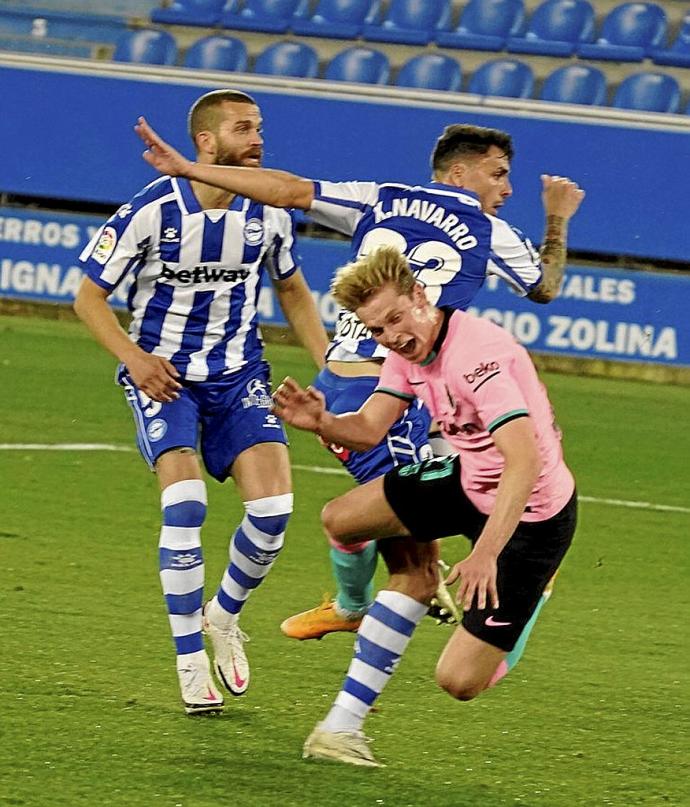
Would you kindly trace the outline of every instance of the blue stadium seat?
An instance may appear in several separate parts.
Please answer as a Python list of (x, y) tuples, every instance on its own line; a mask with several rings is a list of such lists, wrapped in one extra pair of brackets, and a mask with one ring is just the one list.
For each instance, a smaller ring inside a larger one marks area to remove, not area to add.
[(588, 0), (546, 0), (534, 11), (524, 36), (508, 38), (507, 51), (515, 53), (530, 53), (542, 55), (565, 56), (573, 54), (577, 45), (591, 40), (594, 26), (594, 11)]
[(655, 49), (659, 48), (666, 33), (667, 21), (664, 9), (653, 3), (625, 3), (613, 9), (605, 19), (600, 36), (595, 43), (584, 43), (579, 46), (577, 52), (579, 56), (586, 58), (630, 62), (640, 62)]
[(287, 31), (295, 18), (303, 18), (309, 10), (309, 0), (228, 0), (221, 16), (221, 25), (226, 28), (277, 33), (283, 33)]
[(351, 47), (337, 54), (327, 67), (324, 78), (330, 80), (358, 83), (375, 84), (385, 84), (388, 80), (390, 72), (389, 60), (385, 54), (374, 49), (361, 47)]
[(606, 80), (604, 75), (599, 69), (589, 66), (578, 64), (572, 64), (556, 69), (546, 78), (540, 96), (541, 100), (572, 104), (601, 105), (606, 101)]
[(203, 38), (194, 43), (186, 52), (183, 62), (184, 67), (212, 70), (220, 70), (240, 72), (246, 71), (247, 65), (247, 49), (241, 40), (231, 37), (212, 35)]
[(690, 11), (684, 18), (678, 35), (674, 41), (668, 49), (656, 49), (652, 51), (652, 58), (655, 63), (661, 65), (667, 65), (683, 67), (690, 67)]
[(475, 94), (516, 98), (525, 98), (530, 97), (534, 84), (534, 78), (532, 70), (528, 65), (517, 60), (506, 60), (498, 59), (486, 63), (480, 66), (472, 76), (468, 91)]
[(436, 36), (436, 42), (443, 47), (496, 51), (503, 49), (509, 36), (517, 35), (520, 31), (524, 20), (524, 11), (523, 0), (471, 0), (462, 11), (458, 25), (453, 32), (440, 31)]
[(255, 73), (306, 78), (316, 77), (318, 70), (318, 57), (316, 51), (309, 46), (298, 42), (281, 41), (267, 47), (257, 58), (253, 69)]
[(319, 0), (318, 5), (309, 19), (296, 19), (292, 26), (293, 33), (301, 35), (348, 39), (356, 39), (360, 34), (365, 23), (371, 22), (375, 17), (380, 6), (380, 0)]
[(174, 38), (169, 32), (150, 29), (141, 29), (134, 31), (129, 31), (118, 40), (113, 55), (113, 61), (163, 65), (173, 65), (177, 56), (177, 46)]
[(416, 56), (406, 62), (402, 67), (395, 82), (396, 86), (456, 92), (460, 90), (462, 75), (459, 63), (454, 59), (438, 54), (428, 53)]
[(372, 23), (364, 25), (362, 35), (365, 40), (424, 45), (429, 43), (437, 31), (447, 28), (450, 18), (451, 0), (391, 0), (390, 6), (383, 20), (376, 24)]
[(270, 33), (282, 34), (290, 28), (295, 20), (304, 18), (309, 10), (309, 0), (228, 0), (220, 19), (221, 25), (225, 28), (235, 28), (247, 31), (263, 31)]
[(660, 73), (643, 72), (629, 76), (622, 81), (615, 93), (612, 106), (617, 108), (664, 113), (675, 113), (679, 109), (681, 93), (678, 83), (672, 76)]
[(165, 24), (197, 25), (210, 27), (216, 25), (220, 19), (221, 12), (226, 0), (175, 0), (170, 7), (154, 9), (150, 15), (153, 22)]

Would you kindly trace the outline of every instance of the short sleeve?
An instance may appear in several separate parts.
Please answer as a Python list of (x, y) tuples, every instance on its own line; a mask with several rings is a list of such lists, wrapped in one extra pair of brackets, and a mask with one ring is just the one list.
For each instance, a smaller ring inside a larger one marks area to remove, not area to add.
[(379, 186), (374, 182), (351, 182), (337, 183), (326, 181), (316, 181), (314, 185), (314, 200), (308, 214), (314, 221), (349, 236), (353, 234), (362, 216), (378, 202)]
[(166, 177), (162, 177), (145, 188), (131, 200), (119, 208), (97, 232), (79, 256), (79, 260), (85, 272), (92, 281), (111, 292), (125, 277), (128, 273), (137, 269), (149, 254), (160, 230), (161, 220), (160, 206), (162, 199), (170, 194), (170, 180)]
[(407, 369), (411, 366), (405, 360), (393, 353), (389, 353), (386, 358), (382, 366), (379, 382), (374, 392), (376, 392), (388, 394), (406, 401), (412, 401), (416, 396), (409, 381)]
[(476, 356), (483, 356), (479, 359), (468, 356), (460, 370), (462, 380), (463, 394), (472, 404), (483, 427), (490, 433), (511, 420), (529, 414), (529, 408), (517, 376), (517, 367), (513, 351), (507, 348), (499, 349), (495, 343), (488, 349), (482, 349), (481, 353), (477, 352)]
[(273, 209), (271, 213), (275, 215), (276, 226), (264, 257), (264, 264), (272, 280), (280, 281), (288, 278), (297, 270), (301, 262), (297, 249), (294, 211)]
[(487, 273), (497, 275), (507, 282), (516, 292), (523, 297), (541, 283), (543, 272), (540, 256), (529, 240), (505, 221), (488, 215), (492, 226), (490, 252), (487, 268)]

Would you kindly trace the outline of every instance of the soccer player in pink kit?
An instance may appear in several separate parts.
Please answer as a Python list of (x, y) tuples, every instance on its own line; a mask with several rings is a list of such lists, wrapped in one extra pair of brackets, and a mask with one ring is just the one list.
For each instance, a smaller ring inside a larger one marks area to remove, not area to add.
[(291, 425), (317, 433), (322, 439), (359, 450), (377, 443), (413, 398), (421, 398), (458, 454), (397, 468), (327, 504), (321, 516), (328, 536), (346, 545), (368, 535), (376, 540), (391, 575), (359, 627), (355, 653), (343, 687), (325, 720), (317, 726), (305, 743), (304, 757), (333, 759), (358, 765), (378, 766), (361, 731), (365, 717), (392, 674), (435, 590), (436, 538), (464, 533), (474, 545), (469, 557), (453, 566), (447, 582), (460, 581), (457, 598), (463, 606), (463, 619), (441, 654), (436, 671), (437, 683), (457, 700), (470, 700), (501, 679), (519, 659), (545, 589), (567, 551), (575, 530), (577, 509), (574, 479), (562, 457), (560, 436), (546, 392), (527, 353), (504, 329), (461, 311), (437, 308), (428, 302), (421, 284), (416, 281), (405, 259), (396, 249), (387, 246), (338, 271), (331, 290), (338, 303), (357, 314), (378, 342), (390, 349), (377, 389), (356, 413), (334, 415), (326, 411), (321, 393), (311, 388), (304, 390), (287, 378), (274, 394), (275, 411)]

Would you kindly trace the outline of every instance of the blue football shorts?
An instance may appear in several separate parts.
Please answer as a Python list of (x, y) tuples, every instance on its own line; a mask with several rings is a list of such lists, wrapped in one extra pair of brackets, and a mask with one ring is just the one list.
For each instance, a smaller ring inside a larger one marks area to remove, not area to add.
[(117, 380), (124, 388), (126, 399), (133, 413), (138, 447), (147, 464), (153, 469), (158, 458), (167, 451), (176, 448), (191, 448), (200, 451), (205, 466), (210, 475), (222, 482), (228, 477), (232, 465), (239, 454), (254, 445), (269, 442), (287, 444), (287, 438), (281, 421), (271, 411), (270, 367), (264, 360), (218, 379), (201, 382), (184, 382), (178, 399), (172, 402), (162, 403), (154, 401), (137, 388), (123, 366), (119, 370)]
[[(366, 452), (359, 452), (332, 444), (327, 447), (341, 462), (358, 483), (362, 484), (379, 477), (398, 466), (418, 462), (433, 456), (428, 441), (428, 435), (431, 418), (426, 408), (420, 401), (414, 401), (402, 416), (393, 426), (380, 444)], [(343, 377), (335, 374), (325, 367), (311, 384), (325, 395), (327, 408), (331, 413), (340, 414), (357, 411), (378, 385), (378, 376)]]

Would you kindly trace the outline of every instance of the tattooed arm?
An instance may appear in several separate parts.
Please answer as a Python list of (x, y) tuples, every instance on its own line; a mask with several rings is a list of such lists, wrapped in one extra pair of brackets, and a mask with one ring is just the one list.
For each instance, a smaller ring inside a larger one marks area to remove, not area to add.
[(528, 296), (537, 303), (548, 303), (558, 296), (562, 282), (567, 256), (567, 236), (568, 222), (577, 210), (585, 194), (576, 183), (565, 177), (542, 175), (543, 189), (542, 196), (546, 217), (546, 227), (543, 243), (540, 251), (543, 273), (542, 281)]

